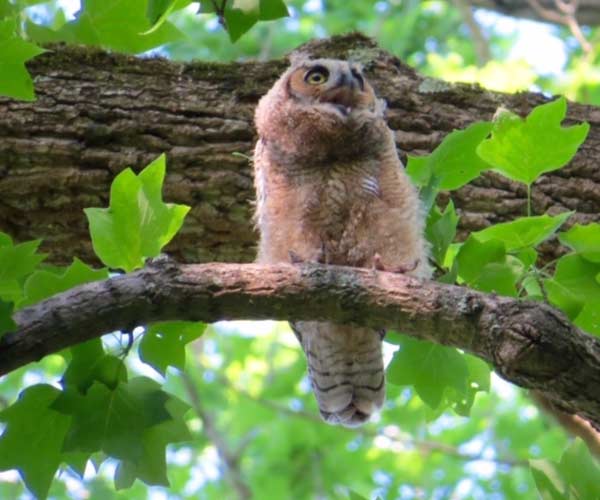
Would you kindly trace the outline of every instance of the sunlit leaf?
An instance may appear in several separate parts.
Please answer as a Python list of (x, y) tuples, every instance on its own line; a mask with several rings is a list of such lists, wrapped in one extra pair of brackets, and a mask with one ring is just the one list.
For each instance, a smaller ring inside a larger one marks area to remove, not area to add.
[(570, 228), (567, 232), (563, 232), (559, 234), (559, 239), (561, 243), (568, 246), (574, 250), (587, 260), (596, 263), (600, 263), (600, 224), (596, 223), (591, 223), (586, 225), (576, 224)]
[(436, 188), (442, 190), (452, 190), (457, 189), (477, 177), (484, 170), (490, 166), (476, 154), (476, 148), (489, 133), (493, 124), (489, 122), (475, 122), (463, 130), (456, 130), (447, 135), (439, 146), (429, 155), (425, 157), (415, 157), (409, 156), (407, 167), (407, 173), (418, 186), (425, 186), (433, 179)]
[(472, 233), (479, 241), (484, 242), (494, 239), (503, 242), (507, 252), (511, 252), (536, 246), (554, 234), (558, 229), (574, 212), (565, 212), (555, 216), (546, 215), (527, 217), (522, 217), (509, 222), (496, 224), (482, 230)]
[(490, 263), (505, 263), (506, 250), (503, 242), (494, 239), (487, 241), (481, 241), (473, 236), (470, 236), (464, 244), (460, 248), (456, 257), (456, 262), (458, 266), (459, 274), (462, 279), (468, 283), (473, 283), (479, 276), (484, 266)]
[(161, 192), (165, 174), (165, 156), (161, 155), (136, 176), (131, 169), (124, 170), (116, 177), (111, 186), (110, 205), (109, 209), (93, 208), (84, 209), (89, 222), (94, 251), (107, 267), (129, 271), (143, 266), (145, 258), (158, 256), (163, 246), (167, 244), (178, 231), (189, 208), (183, 205), (167, 204), (163, 202)]
[(152, 26), (150, 29), (143, 33), (145, 35), (155, 32), (166, 20), (171, 13), (186, 7), (193, 1), (191, 0), (148, 0), (146, 15)]
[(561, 168), (569, 162), (587, 136), (590, 124), (584, 123), (568, 127), (561, 127), (561, 122), (565, 118), (567, 106), (566, 100), (562, 97), (551, 102), (538, 106), (524, 119), (507, 111), (500, 113), (493, 126), (491, 138), (485, 140), (477, 147), (477, 152), (482, 159), (493, 166), (495, 170), (511, 179), (530, 185), (542, 174)]
[(16, 34), (17, 23), (13, 17), (8, 19), (0, 19), (0, 95), (30, 101), (35, 100), (33, 82), (29, 73), (25, 67), (25, 62), (46, 51), (45, 50), (31, 43), (24, 40)]
[(173, 24), (167, 21), (163, 22), (155, 29), (151, 30), (153, 25), (147, 17), (147, 7), (146, 0), (82, 0), (82, 9), (77, 13), (76, 18), (55, 31), (29, 25), (27, 29), (30, 36), (41, 35), (41, 42), (61, 41), (80, 44), (93, 45), (129, 53), (141, 53), (164, 44), (182, 39), (183, 35)]

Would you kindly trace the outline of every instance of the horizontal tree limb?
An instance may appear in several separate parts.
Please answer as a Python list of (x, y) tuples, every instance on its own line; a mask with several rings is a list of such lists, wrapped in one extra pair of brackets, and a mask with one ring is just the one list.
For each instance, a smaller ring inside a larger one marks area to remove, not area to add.
[(116, 330), (130, 330), (137, 325), (174, 319), (210, 322), (238, 319), (323, 320), (397, 330), (410, 335), (467, 351), (490, 363), (502, 377), (522, 387), (534, 390), (565, 411), (577, 414), (600, 427), (600, 341), (573, 326), (564, 315), (546, 304), (484, 294), (465, 288), (418, 280), (402, 275), (355, 268), (307, 264), (298, 266), (286, 265), (226, 264), (180, 265), (167, 262), (154, 264), (137, 272), (80, 286), (17, 312), (14, 317), (19, 329), (0, 338), (0, 375), (65, 348)]

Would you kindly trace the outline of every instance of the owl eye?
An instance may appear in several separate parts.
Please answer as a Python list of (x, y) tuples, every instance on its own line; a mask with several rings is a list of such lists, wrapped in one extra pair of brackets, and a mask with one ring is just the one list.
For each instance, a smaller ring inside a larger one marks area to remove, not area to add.
[(329, 75), (329, 71), (325, 67), (321, 66), (316, 66), (307, 72), (304, 78), (304, 81), (312, 85), (319, 85), (325, 83), (328, 79)]

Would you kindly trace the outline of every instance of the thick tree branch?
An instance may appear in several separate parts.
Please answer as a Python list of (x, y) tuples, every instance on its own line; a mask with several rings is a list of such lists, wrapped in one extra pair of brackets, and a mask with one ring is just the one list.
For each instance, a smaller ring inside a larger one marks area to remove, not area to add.
[(131, 274), (81, 286), (20, 311), (14, 316), (19, 330), (0, 338), (0, 375), (64, 348), (130, 325), (134, 320), (143, 323), (173, 319), (199, 320), (209, 322), (225, 319), (255, 319), (326, 320), (392, 329), (470, 352), (490, 363), (501, 376), (518, 385), (536, 391), (562, 409), (576, 413), (600, 427), (600, 341), (575, 328), (563, 315), (547, 305), (484, 294), (465, 288), (420, 281), (400, 275), (353, 268), (313, 265), (293, 266), (289, 265), (271, 266), (244, 264), (177, 265), (168, 263), (154, 266)]
[[(106, 206), (111, 181), (126, 165), (138, 170), (162, 152), (167, 152), (169, 165), (164, 195), (167, 200), (192, 206), (184, 227), (167, 251), (180, 262), (253, 261), (256, 236), (251, 221), (254, 193), (250, 163), (235, 151), (251, 156), (254, 143), (253, 113), (256, 103), (288, 65), (285, 60), (223, 64), (194, 63), (184, 64), (158, 59), (140, 59), (88, 48), (56, 46), (53, 51), (32, 60), (28, 66), (34, 76), (38, 100), (32, 103), (0, 98), (0, 229), (20, 241), (42, 237), (42, 248), (53, 262), (69, 262), (75, 255), (91, 263), (94, 259), (83, 207)], [(491, 119), (499, 105), (523, 114), (548, 98), (531, 92), (512, 95), (487, 92), (473, 85), (452, 85), (424, 78), (361, 35), (356, 34), (308, 43), (302, 50), (318, 56), (349, 58), (362, 62), (378, 93), (388, 101), (388, 121), (402, 156), (429, 153), (452, 129), (465, 127), (478, 120)], [(589, 121), (592, 125), (588, 139), (569, 167), (542, 177), (533, 187), (533, 206), (535, 213), (577, 211), (568, 223), (600, 221), (600, 111), (595, 107), (570, 104), (568, 121)], [(459, 235), (525, 214), (527, 189), (496, 174), (487, 174), (452, 195), (461, 217)], [(547, 259), (557, 255), (556, 242), (544, 245), (542, 252)]]
[[(540, 21), (548, 21), (562, 24), (563, 20), (559, 18), (549, 19), (533, 6), (531, 0), (470, 0), (469, 3), (477, 7), (482, 7), (493, 10), (510, 16), (527, 18)], [(594, 26), (600, 24), (600, 6), (597, 0), (579, 0), (574, 13), (576, 21), (580, 24)], [(543, 9), (547, 11), (557, 11), (557, 6), (564, 5), (568, 5), (567, 2), (554, 0), (534, 0)]]

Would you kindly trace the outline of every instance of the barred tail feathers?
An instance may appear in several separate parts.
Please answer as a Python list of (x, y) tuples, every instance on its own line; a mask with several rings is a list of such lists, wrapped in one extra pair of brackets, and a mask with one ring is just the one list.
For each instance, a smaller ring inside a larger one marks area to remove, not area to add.
[(328, 323), (324, 322), (302, 321), (290, 324), (300, 342), (307, 358), (309, 375), (322, 417), (329, 423), (352, 427), (356, 427), (368, 421), (370, 417), (382, 407), (385, 397), (385, 378), (382, 353), (382, 332), (373, 329)]

